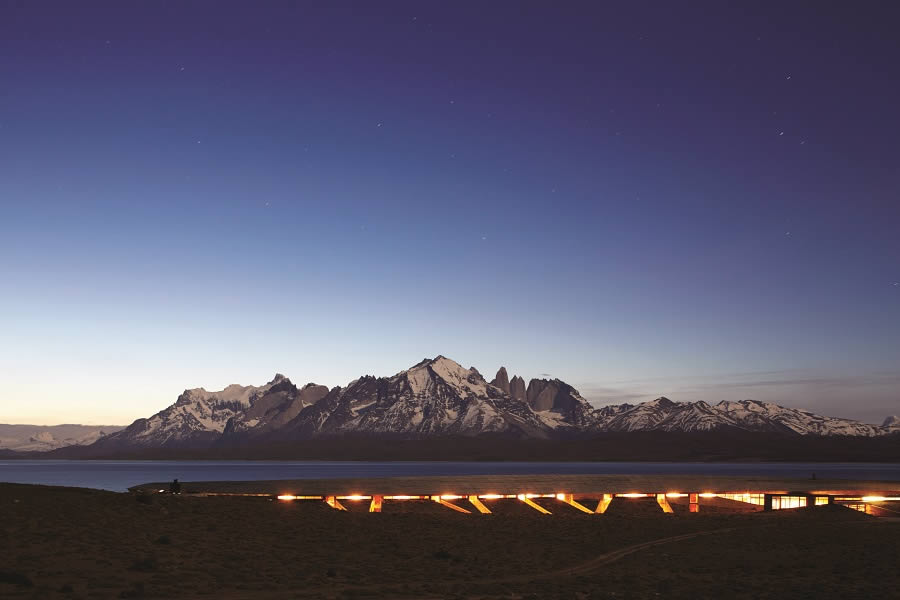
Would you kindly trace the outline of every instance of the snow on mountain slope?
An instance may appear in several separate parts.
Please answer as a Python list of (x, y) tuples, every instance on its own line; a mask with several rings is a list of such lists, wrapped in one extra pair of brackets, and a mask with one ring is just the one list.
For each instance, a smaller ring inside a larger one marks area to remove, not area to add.
[(173, 405), (147, 419), (139, 419), (125, 429), (98, 440), (100, 446), (122, 445), (144, 447), (238, 442), (247, 439), (281, 441), (344, 434), (391, 435), (414, 437), (500, 433), (539, 438), (584, 433), (647, 431), (701, 432), (724, 428), (737, 428), (749, 431), (807, 435), (875, 436), (900, 431), (900, 419), (888, 418), (882, 426), (817, 415), (810, 412), (752, 400), (724, 401), (711, 405), (705, 402), (674, 402), (664, 397), (635, 405), (625, 404), (595, 408), (573, 387), (558, 379), (532, 379), (526, 388), (521, 376), (510, 377), (502, 366), (490, 384), (475, 368), (466, 368), (443, 356), (436, 356), (388, 377), (363, 376), (341, 389), (309, 384), (299, 389), (281, 374), (262, 387), (232, 385), (219, 392), (208, 392), (202, 388), (186, 390)]
[(102, 437), (122, 429), (122, 426), (96, 426), (69, 424), (47, 426), (20, 424), (0, 424), (0, 449), (7, 449), (24, 452), (33, 451), (45, 451), (75, 445), (90, 445)]
[(331, 396), (328, 402), (315, 411), (301, 413), (287, 429), (314, 434), (355, 433), (424, 435), (443, 434), (472, 435), (489, 432), (518, 432), (528, 435), (543, 436), (546, 428), (526, 404), (511, 399), (503, 390), (488, 383), (477, 370), (465, 368), (445, 356), (424, 360), (409, 369), (386, 378), (363, 377)]
[(282, 374), (276, 374), (272, 381), (263, 386), (249, 386), (231, 385), (219, 392), (209, 392), (202, 388), (186, 389), (172, 405), (148, 418), (139, 419), (123, 430), (109, 436), (102, 441), (104, 445), (127, 445), (152, 447), (185, 444), (197, 440), (209, 441), (218, 438), (224, 431), (229, 420), (242, 415), (252, 406), (256, 399), (283, 382), (291, 383)]
[(235, 415), (226, 424), (222, 434), (228, 435), (246, 433), (256, 435), (279, 428), (291, 421), (304, 409), (314, 404), (326, 396), (329, 391), (327, 387), (310, 383), (299, 389), (285, 377), (281, 381), (254, 396), (252, 403), (243, 413)]
[(793, 433), (804, 435), (832, 435), (873, 436), (889, 433), (890, 429), (856, 421), (822, 416), (806, 411), (753, 400), (743, 400), (738, 402), (722, 401), (713, 406), (705, 402), (674, 402), (664, 397), (632, 406), (627, 405), (606, 407), (598, 411), (597, 429), (601, 431), (708, 431), (724, 427), (734, 427), (750, 431)]
[(883, 428), (877, 426), (846, 419), (842, 419), (817, 415), (805, 410), (782, 407), (778, 405), (754, 400), (744, 400), (737, 402), (721, 401), (714, 408), (730, 417), (742, 428), (754, 430), (777, 430), (782, 427), (799, 434), (869, 436), (884, 434)]

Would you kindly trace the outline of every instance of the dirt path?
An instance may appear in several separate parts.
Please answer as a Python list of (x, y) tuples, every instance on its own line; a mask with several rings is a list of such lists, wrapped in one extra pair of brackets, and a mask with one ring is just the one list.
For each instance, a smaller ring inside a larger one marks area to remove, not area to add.
[(723, 528), (712, 530), (707, 530), (677, 535), (632, 545), (602, 554), (587, 561), (570, 567), (540, 574), (493, 581), (504, 583), (523, 582), (536, 580), (557, 578), (566, 576), (587, 574), (601, 567), (617, 561), (631, 554), (656, 546), (678, 542), (703, 536), (734, 531), (737, 528)]
[[(345, 592), (357, 592), (371, 594), (389, 594), (393, 592), (401, 594), (405, 597), (411, 595), (416, 588), (429, 587), (429, 594), (420, 597), (433, 597), (432, 588), (453, 586), (522, 584), (537, 581), (589, 574), (633, 554), (658, 546), (676, 543), (705, 536), (732, 532), (746, 528), (740, 527), (730, 527), (693, 532), (651, 540), (616, 549), (596, 556), (586, 561), (570, 566), (546, 572), (502, 577), (486, 577), (474, 579), (447, 581), (424, 581), (362, 585), (338, 585), (300, 590), (287, 594), (283, 591), (271, 596), (258, 593), (249, 594), (241, 593), (233, 595), (226, 593), (218, 597), (229, 600), (259, 600), (259, 598), (275, 598), (336, 597)], [(892, 518), (881, 518), (868, 521), (860, 521), (853, 524), (862, 525), (882, 522), (892, 522), (900, 520)], [(775, 526), (774, 522), (765, 526)], [(842, 524), (850, 523), (844, 520)]]

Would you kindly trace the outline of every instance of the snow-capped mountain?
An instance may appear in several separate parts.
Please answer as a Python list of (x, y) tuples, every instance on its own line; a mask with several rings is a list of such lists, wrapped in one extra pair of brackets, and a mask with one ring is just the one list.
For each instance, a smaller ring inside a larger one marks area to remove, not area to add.
[(652, 401), (642, 403), (635, 406), (623, 405), (605, 408), (611, 409), (598, 420), (597, 427), (605, 431), (645, 431), (649, 430), (670, 431), (707, 431), (727, 426), (739, 426), (735, 421), (715, 407), (703, 401), (688, 403), (674, 402), (663, 396)]
[(548, 428), (527, 403), (512, 398), (502, 388), (488, 383), (475, 368), (466, 369), (448, 358), (439, 356), (433, 359), (427, 359), (391, 377), (381, 378), (366, 376), (356, 380), (343, 389), (336, 388), (313, 410), (302, 413), (282, 430), (282, 436), (294, 434), (304, 435), (335, 434), (357, 432), (380, 434), (403, 434), (413, 436), (444, 434), (474, 435), (490, 432), (516, 432), (530, 436), (545, 436)]
[(721, 401), (714, 408), (732, 418), (739, 427), (750, 430), (775, 431), (786, 429), (799, 434), (869, 436), (884, 434), (886, 428), (850, 420), (821, 416), (805, 410), (782, 407), (775, 404), (751, 400), (743, 400), (738, 402)]
[(22, 452), (51, 450), (67, 446), (84, 445), (92, 444), (102, 437), (122, 429), (122, 426), (98, 426), (69, 424), (49, 426), (18, 424), (0, 424), (0, 449), (8, 449)]
[(892, 427), (887, 421), (881, 427), (852, 420), (822, 416), (807, 411), (754, 400), (724, 401), (711, 405), (703, 401), (691, 402), (674, 402), (664, 397), (634, 406), (628, 405), (605, 407), (599, 411), (602, 415), (597, 422), (597, 427), (604, 431), (709, 431), (725, 427), (733, 427), (749, 431), (791, 433), (806, 435), (876, 436), (900, 430), (900, 424)]
[(349, 434), (416, 438), (451, 435), (474, 436), (490, 433), (539, 438), (588, 433), (648, 431), (701, 432), (725, 428), (804, 435), (876, 436), (900, 431), (900, 419), (890, 418), (881, 426), (817, 415), (810, 412), (752, 400), (736, 402), (674, 402), (664, 397), (635, 405), (625, 404), (594, 408), (575, 388), (557, 379), (532, 379), (527, 385), (521, 376), (510, 377), (503, 366), (490, 383), (474, 368), (467, 368), (441, 355), (421, 362), (390, 377), (363, 376), (344, 387), (329, 388), (311, 383), (299, 388), (280, 373), (262, 387), (232, 385), (217, 393), (198, 388), (184, 391), (173, 405), (146, 419), (139, 419), (127, 428), (97, 441), (100, 447), (161, 447), (242, 443), (251, 440), (286, 441)]
[(220, 391), (212, 392), (199, 388), (185, 390), (172, 405), (150, 417), (137, 420), (126, 428), (101, 440), (102, 444), (108, 446), (122, 445), (144, 447), (164, 447), (216, 441), (230, 424), (233, 429), (242, 430), (277, 419), (266, 409), (276, 407), (285, 402), (298, 391), (284, 375), (276, 374), (272, 381), (262, 386), (251, 386), (231, 385)]

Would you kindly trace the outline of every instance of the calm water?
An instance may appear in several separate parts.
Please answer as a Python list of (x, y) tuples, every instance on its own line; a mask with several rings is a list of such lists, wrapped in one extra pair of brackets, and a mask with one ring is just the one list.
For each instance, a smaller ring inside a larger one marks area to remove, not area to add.
[(516, 462), (395, 462), (251, 461), (86, 461), (0, 460), (0, 481), (9, 482), (87, 487), (123, 491), (134, 485), (156, 481), (167, 481), (177, 478), (183, 481), (265, 480), (370, 477), (524, 474), (676, 474), (790, 477), (807, 478), (814, 472), (818, 478), (900, 481), (900, 464), (882, 463), (710, 463), (592, 462), (578, 463)]

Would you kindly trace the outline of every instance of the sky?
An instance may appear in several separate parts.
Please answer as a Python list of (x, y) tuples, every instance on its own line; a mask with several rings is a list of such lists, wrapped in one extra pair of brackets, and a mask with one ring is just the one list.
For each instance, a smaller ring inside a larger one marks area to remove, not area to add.
[(280, 371), (296, 382), (343, 385), (363, 374), (390, 375), (440, 353), (491, 377), (500, 365), (527, 378), (552, 375), (573, 384), (596, 405), (666, 396), (676, 400), (757, 399), (876, 423), (900, 411), (900, 44), (896, 31), (900, 9), (891, 3), (551, 2), (27, 2), (0, 0), (0, 422), (123, 424), (165, 408), (186, 388), (265, 383)]

